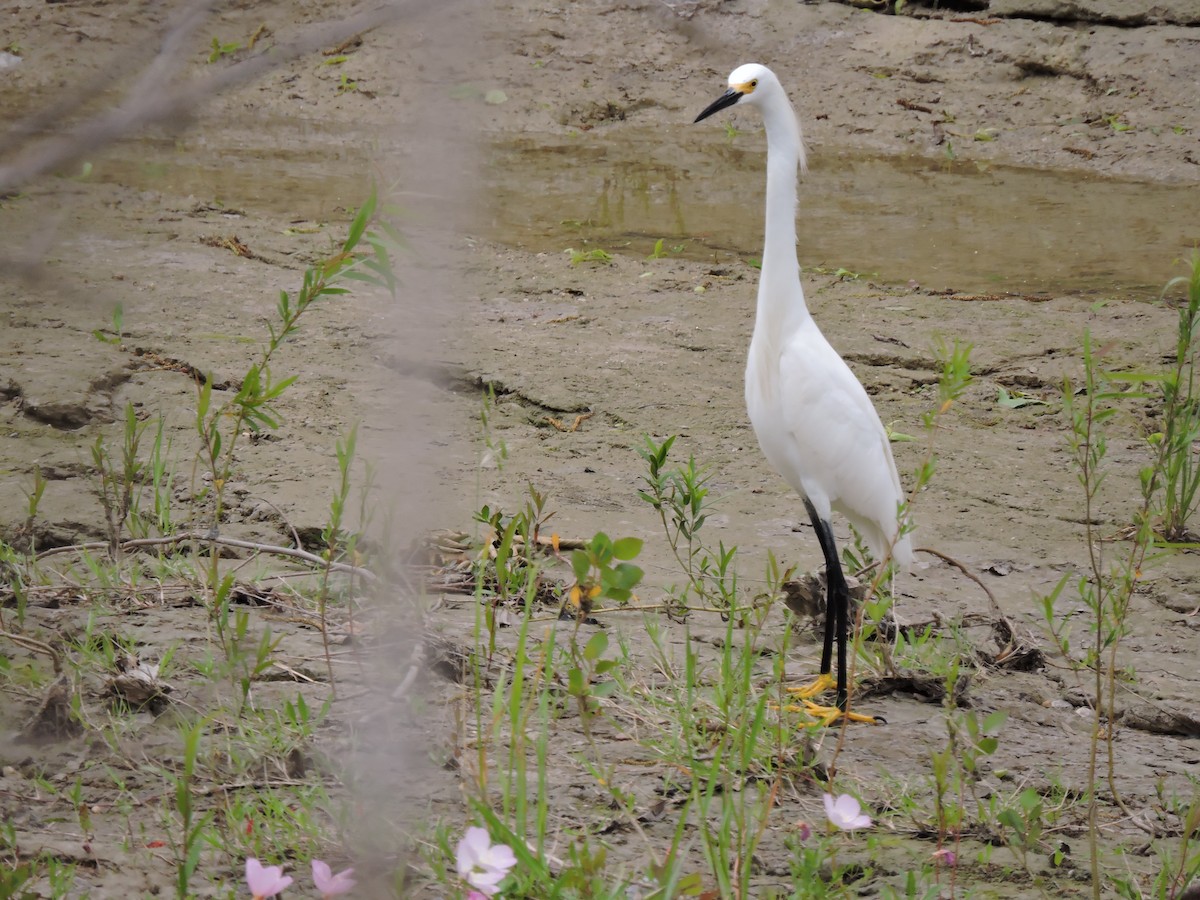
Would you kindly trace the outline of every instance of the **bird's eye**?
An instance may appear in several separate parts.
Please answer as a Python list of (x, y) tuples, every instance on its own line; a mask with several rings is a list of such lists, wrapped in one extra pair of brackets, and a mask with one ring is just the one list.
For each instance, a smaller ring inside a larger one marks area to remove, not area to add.
[(754, 79), (750, 81), (750, 86), (752, 89), (757, 87), (758, 81), (757, 79)]

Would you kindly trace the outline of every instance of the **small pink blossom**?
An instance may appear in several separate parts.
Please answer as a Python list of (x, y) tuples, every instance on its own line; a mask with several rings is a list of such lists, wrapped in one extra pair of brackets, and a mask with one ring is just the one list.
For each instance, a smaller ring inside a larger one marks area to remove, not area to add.
[(823, 798), (826, 815), (830, 823), (840, 830), (849, 831), (870, 827), (872, 823), (871, 819), (861, 812), (860, 804), (855, 798), (847, 794), (840, 795), (836, 799), (830, 794), (826, 793)]
[(812, 826), (806, 821), (797, 821), (793, 827), (796, 831), (798, 837), (801, 842), (806, 842), (812, 837)]
[(456, 850), (456, 868), (460, 877), (479, 893), (491, 898), (498, 892), (500, 883), (516, 863), (515, 855), (507, 845), (492, 845), (487, 830), (480, 827), (470, 827), (458, 844)]
[(940, 848), (931, 853), (931, 859), (938, 865), (952, 868), (956, 866), (957, 860), (956, 854), (952, 849), (946, 848)]
[(245, 874), (247, 885), (255, 900), (265, 900), (281, 892), (289, 886), (293, 881), (292, 877), (282, 875), (282, 866), (263, 866), (255, 857), (248, 857), (246, 861)]
[(357, 882), (351, 877), (354, 869), (350, 868), (340, 872), (335, 875), (328, 864), (318, 859), (312, 859), (313, 882), (324, 899), (348, 893), (353, 889)]

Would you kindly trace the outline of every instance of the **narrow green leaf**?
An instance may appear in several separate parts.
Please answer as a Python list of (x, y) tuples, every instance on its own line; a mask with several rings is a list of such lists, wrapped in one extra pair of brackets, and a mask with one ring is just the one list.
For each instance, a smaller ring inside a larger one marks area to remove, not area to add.
[(265, 401), (269, 401), (278, 397), (293, 383), (297, 380), (298, 376), (290, 376), (272, 385), (263, 393), (262, 398)]
[(377, 201), (377, 194), (373, 189), (366, 201), (355, 216), (343, 246), (343, 252), (348, 253), (356, 247), (373, 216)]

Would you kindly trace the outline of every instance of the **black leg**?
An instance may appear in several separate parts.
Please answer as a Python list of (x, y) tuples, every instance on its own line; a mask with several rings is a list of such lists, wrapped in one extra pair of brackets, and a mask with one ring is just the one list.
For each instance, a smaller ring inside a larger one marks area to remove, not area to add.
[(838, 656), (837, 683), (837, 706), (844, 711), (848, 700), (847, 675), (847, 649), (849, 598), (848, 590), (837, 552), (832, 530), (829, 522), (820, 518), (810, 501), (806, 498), (804, 502), (820, 544), (826, 562), (827, 601), (824, 638), (820, 674), (831, 673), (833, 642), (836, 633)]

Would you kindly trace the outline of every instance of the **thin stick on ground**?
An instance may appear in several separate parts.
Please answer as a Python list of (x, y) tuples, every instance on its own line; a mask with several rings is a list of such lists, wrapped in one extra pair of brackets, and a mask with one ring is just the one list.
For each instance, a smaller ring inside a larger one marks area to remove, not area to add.
[[(187, 532), (166, 537), (133, 539), (121, 542), (119, 546), (122, 551), (140, 548), (171, 545), (188, 541), (195, 541), (273, 555), (293, 558), (308, 562), (323, 569), (328, 566), (330, 570), (359, 576), (372, 583), (378, 583), (380, 578), (368, 569), (350, 564), (324, 560), (321, 556), (300, 549), (211, 535), (203, 532)], [(70, 552), (86, 552), (96, 550), (108, 550), (108, 542), (87, 542), (81, 544), (67, 545), (42, 551), (34, 558), (39, 561), (49, 556)]]
[(987, 586), (966, 564), (943, 552), (929, 547), (917, 547), (914, 551), (931, 555), (956, 568), (965, 576), (978, 585), (988, 598), (994, 612), (998, 615), (1003, 615), (994, 594)]

